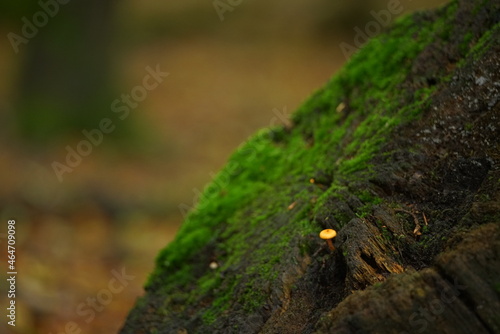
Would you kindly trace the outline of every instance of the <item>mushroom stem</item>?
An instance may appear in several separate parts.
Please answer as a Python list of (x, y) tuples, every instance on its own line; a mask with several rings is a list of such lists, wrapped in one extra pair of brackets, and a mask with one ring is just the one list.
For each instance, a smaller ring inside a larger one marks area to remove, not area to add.
[(330, 250), (333, 251), (335, 250), (335, 248), (333, 244), (331, 239), (327, 239), (326, 241)]

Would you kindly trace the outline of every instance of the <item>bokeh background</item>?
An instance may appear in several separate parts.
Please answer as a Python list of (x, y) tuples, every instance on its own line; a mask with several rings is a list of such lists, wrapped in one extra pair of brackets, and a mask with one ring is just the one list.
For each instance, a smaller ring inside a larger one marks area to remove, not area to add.
[[(43, 15), (36, 17), (40, 26), (34, 34), (13, 48), (10, 32), (22, 37), (22, 27), (43, 9), (38, 1), (19, 0), (0, 3), (0, 188), (0, 253), (2, 277), (5, 273), (7, 219), (17, 220), (17, 327), (7, 326), (3, 310), (0, 328), (1, 333), (63, 333), (68, 322), (74, 322), (85, 333), (114, 333), (118, 331), (153, 267), (156, 253), (172, 240), (183, 218), (182, 206), (192, 206), (203, 187), (222, 166), (233, 150), (259, 128), (281, 123), (315, 90), (322, 86), (346, 60), (339, 46), (342, 41), (354, 45), (355, 27), (364, 31), (366, 23), (375, 20), (370, 12), (386, 9), (390, 1), (369, 0), (243, 1), (224, 12), (222, 21), (214, 6), (227, 6), (229, 1), (101, 0), (75, 0), (46, 8), (54, 14), (44, 24)], [(96, 129), (103, 118), (111, 118), (115, 127), (72, 171), (62, 174), (62, 183), (54, 173), (53, 162), (65, 163), (68, 145), (74, 149), (84, 137), (82, 131)], [(142, 83), (149, 67), (170, 73), (123, 121), (111, 109), (112, 102)], [(123, 269), (135, 278), (90, 320), (76, 312), (77, 307), (107, 288), (114, 271)], [(404, 13), (440, 5), (446, 1), (420, 1), (400, 0)], [(6, 280), (2, 279), (0, 295), (1, 309), (7, 307)], [(59, 3), (54, 0), (44, 0), (46, 4)]]

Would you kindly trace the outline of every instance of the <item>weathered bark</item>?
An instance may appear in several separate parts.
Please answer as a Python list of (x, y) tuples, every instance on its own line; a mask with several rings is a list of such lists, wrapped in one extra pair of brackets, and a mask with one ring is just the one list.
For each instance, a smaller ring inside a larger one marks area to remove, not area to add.
[[(196, 210), (191, 213), (175, 240), (158, 257), (156, 269), (146, 286), (146, 293), (131, 312), (121, 333), (500, 333), (500, 213), (499, 91), (500, 87), (500, 6), (499, 1), (456, 1), (434, 12), (418, 13), (399, 21), (384, 34), (367, 44), (326, 87), (314, 95), (294, 114), (292, 127), (267, 130), (259, 133), (235, 153), (221, 173), (207, 189)], [(334, 253), (317, 237), (323, 227), (338, 230)]]

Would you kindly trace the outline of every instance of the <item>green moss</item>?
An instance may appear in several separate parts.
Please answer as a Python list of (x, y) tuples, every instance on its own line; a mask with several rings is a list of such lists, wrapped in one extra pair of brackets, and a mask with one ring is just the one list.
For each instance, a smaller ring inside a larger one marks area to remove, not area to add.
[[(484, 33), (475, 45), (471, 48), (467, 54), (467, 56), (473, 55), (474, 59), (479, 59), (483, 54), (490, 46), (490, 45), (494, 43), (498, 43), (498, 38), (496, 38), (500, 31), (500, 21), (490, 30)], [(463, 65), (465, 61), (465, 57), (459, 62), (459, 66)]]
[(476, 15), (483, 7), (484, 9), (485, 4), (490, 0), (483, 0), (483, 2), (481, 3), (477, 3), (475, 6), (473, 10), (473, 14)]
[(465, 35), (462, 42), (459, 47), (460, 49), (461, 54), (467, 54), (467, 53), (470, 48), (470, 43), (472, 42), (473, 36), (472, 32), (469, 32), (465, 34)]
[(380, 204), (383, 200), (369, 191), (367, 190), (363, 190), (357, 194), (358, 198), (363, 202), (368, 204), (377, 205), (375, 204)]

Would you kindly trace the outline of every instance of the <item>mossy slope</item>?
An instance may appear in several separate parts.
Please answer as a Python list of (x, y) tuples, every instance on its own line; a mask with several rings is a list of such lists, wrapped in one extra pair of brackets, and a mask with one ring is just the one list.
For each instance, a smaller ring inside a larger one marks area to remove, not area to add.
[[(190, 213), (174, 241), (158, 256), (157, 265), (146, 286), (146, 293), (131, 312), (121, 333), (282, 333), (312, 332), (322, 314), (334, 308), (353, 291), (365, 288), (396, 274), (429, 266), (455, 231), (472, 226), (466, 217), (485, 180), (491, 180), (498, 159), (496, 134), (481, 130), (498, 111), (495, 91), (483, 92), (486, 105), (480, 105), (481, 118), (471, 112), (461, 118), (453, 113), (445, 92), (455, 85), (466, 85), (457, 76), (468, 68), (471, 73), (489, 50), (498, 46), (499, 4), (492, 1), (454, 1), (447, 6), (434, 12), (418, 13), (398, 20), (393, 27), (364, 46), (333, 79), (311, 97), (293, 115), (292, 126), (263, 129), (236, 151), (225, 167), (205, 190), (196, 209)], [(434, 131), (427, 119), (469, 132), (461, 134), (468, 147), (459, 147), (447, 137), (460, 134)], [(337, 251), (331, 255), (317, 237), (319, 230), (329, 227), (338, 230)], [(484, 196), (494, 196), (499, 186), (491, 182)], [(415, 233), (415, 219), (424, 226), (424, 219), (419, 211), (426, 213), (425, 226)], [(481, 141), (471, 135), (475, 131), (483, 134)], [(469, 185), (460, 185), (460, 176)], [(493, 72), (498, 64), (488, 64)], [(490, 74), (484, 80), (494, 81)], [(453, 197), (443, 196), (444, 190)], [(491, 217), (479, 223), (491, 222)]]

